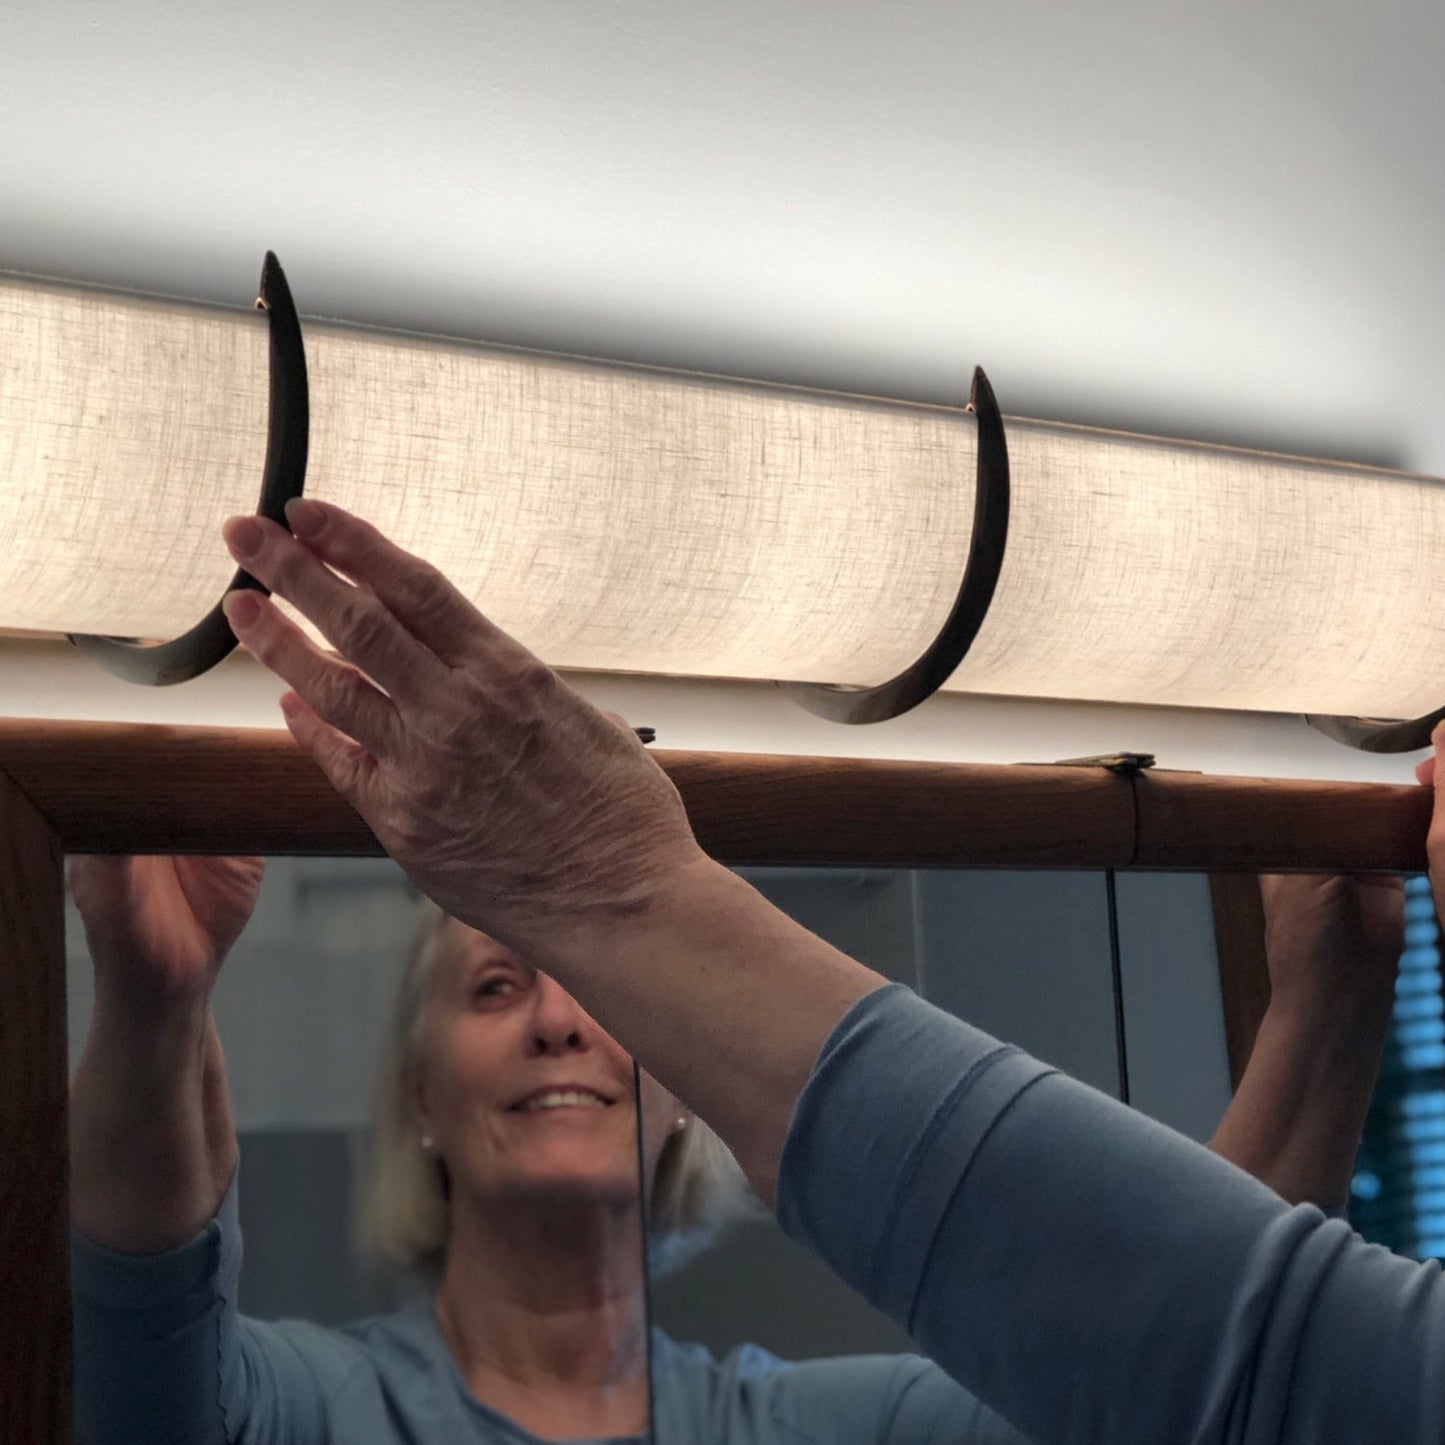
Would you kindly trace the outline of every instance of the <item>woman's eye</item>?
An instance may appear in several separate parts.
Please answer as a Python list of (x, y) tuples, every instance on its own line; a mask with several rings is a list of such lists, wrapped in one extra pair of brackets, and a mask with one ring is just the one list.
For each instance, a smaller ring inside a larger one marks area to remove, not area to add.
[(474, 996), (481, 998), (503, 997), (515, 987), (513, 980), (499, 976), (483, 980), (475, 987)]

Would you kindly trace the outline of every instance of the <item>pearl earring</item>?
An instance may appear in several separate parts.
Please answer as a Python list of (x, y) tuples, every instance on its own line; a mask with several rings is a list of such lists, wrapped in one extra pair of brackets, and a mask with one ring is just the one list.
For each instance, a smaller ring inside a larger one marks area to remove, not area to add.
[(431, 1152), (435, 1147), (435, 1141), (429, 1134), (423, 1134), (420, 1139), (420, 1144), (424, 1151)]
[(686, 1126), (687, 1120), (685, 1116), (679, 1116), (674, 1123), (674, 1132), (681, 1132)]

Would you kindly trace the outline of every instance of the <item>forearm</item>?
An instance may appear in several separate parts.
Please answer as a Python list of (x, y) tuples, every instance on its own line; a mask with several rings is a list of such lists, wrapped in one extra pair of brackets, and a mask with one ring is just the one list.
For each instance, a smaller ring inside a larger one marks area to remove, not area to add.
[(719, 1131), (764, 1200), (773, 1200), (779, 1162), (795, 1103), (831, 1030), (856, 1000), (886, 981), (790, 919), (723, 866), (701, 858), (645, 910), (607, 926), (578, 931), (546, 948), (547, 970), (666, 1087)]
[(1256, 1176), (1291, 1203), (1310, 1202), (1328, 1210), (1347, 1202), (1354, 1163), (1390, 1023), (1392, 994), (1378, 989), (1367, 997), (1343, 997), (1323, 988), (1308, 997), (1274, 999), (1265, 1016), (1243, 1078), (1211, 1144), (1213, 1150)]
[(101, 993), (89, 1038), (71, 1089), (71, 1217), (78, 1231), (98, 1244), (125, 1253), (156, 1254), (178, 1246), (195, 1236), (216, 1213), (236, 1164), (237, 1148), (227, 1092), (221, 1046), (208, 1005), (169, 1010), (162, 1016), (136, 1018)]

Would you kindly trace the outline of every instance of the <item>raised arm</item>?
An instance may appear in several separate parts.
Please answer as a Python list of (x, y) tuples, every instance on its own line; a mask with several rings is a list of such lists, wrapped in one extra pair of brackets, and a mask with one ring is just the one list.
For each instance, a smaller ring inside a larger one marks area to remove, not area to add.
[(1262, 878), (1271, 998), (1244, 1075), (1209, 1147), (1262, 1180), (1290, 1203), (1308, 1202), (1333, 1212), (1347, 1204), (1350, 1180), (1392, 1016), (1397, 965), (1403, 946), (1403, 882), (1397, 878), (1293, 875)]
[(264, 865), (258, 858), (78, 857), (71, 862), (71, 887), (85, 927), (95, 978), (95, 1009), (71, 1093), (71, 1213), (76, 1229), (93, 1242), (122, 1253), (157, 1254), (189, 1241), (215, 1216), (235, 1168), (237, 1153), (221, 1048), (209, 1002), (223, 960), (253, 911)]
[[(516, 949), (558, 979), (606, 1028), (724, 1135), (759, 1193), (769, 1199), (793, 1104), (829, 1031), (854, 1000), (884, 980), (771, 908), (746, 883), (705, 856), (695, 841), (677, 791), (632, 733), (608, 720), (517, 642), (486, 621), (436, 570), (396, 548), (369, 525), (328, 504), (307, 501), (287, 511), (298, 533), (315, 517), (321, 526), (305, 543), (260, 517), (228, 526), (228, 539), (246, 568), (315, 621), (349, 662), (324, 655), (272, 602), (253, 591), (231, 593), (225, 608), (241, 642), (296, 689), (281, 700), (292, 733), (420, 888), (451, 914)], [(259, 551), (243, 546), (248, 527), (255, 529)]]
[(320, 626), (350, 664), (324, 656), (270, 602), (249, 591), (226, 599), (239, 639), (296, 690), (282, 705), (295, 736), (418, 884), (450, 912), (535, 958), (664, 1083), (721, 1131), (764, 1194), (776, 1188), (783, 1224), (902, 1324), (962, 1384), (1039, 1442), (1191, 1441), (1267, 1445), (1445, 1438), (1445, 1294), (1438, 1269), (1390, 1257), (1308, 1206), (1294, 1207), (1223, 1159), (882, 981), (794, 923), (697, 850), (675, 791), (645, 753), (425, 566), (340, 509), (308, 501), (288, 510), (302, 541), (261, 520), (227, 525), (236, 559)]

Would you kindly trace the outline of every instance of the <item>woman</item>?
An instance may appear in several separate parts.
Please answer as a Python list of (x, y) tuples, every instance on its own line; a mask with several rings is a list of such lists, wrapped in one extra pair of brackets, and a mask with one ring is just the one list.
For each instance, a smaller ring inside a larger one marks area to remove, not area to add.
[[(237, 1315), (236, 1144), (209, 997), (224, 955), (246, 924), (262, 878), (260, 859), (75, 858), (70, 875), (96, 969), (97, 1013), (73, 1089), (73, 1193), (79, 1425), (83, 1441), (103, 1441), (480, 1442), (637, 1438), (649, 1421), (632, 1061), (558, 985), (497, 942), (433, 910), (402, 979), (376, 1133), (368, 1232), (388, 1255), (426, 1275), (431, 1288), (408, 1308), (343, 1330), (250, 1321)], [(1398, 908), (1382, 893), (1373, 936), (1362, 936), (1342, 888), (1272, 898), (1274, 998), (1265, 1038), (1219, 1136), (1223, 1146), (1286, 1189), (1310, 1188), (1326, 1204), (1342, 1198), (1352, 1150), (1330, 1141), (1355, 1135), (1373, 1074), (1328, 1062), (1352, 1027), (1379, 1030), (1398, 944)], [(819, 1445), (1019, 1442), (1024, 1438), (922, 1359), (873, 1357), (787, 1366), (752, 1348), (718, 1361), (655, 1333), (656, 1438), (665, 1444), (819, 1441)], [(675, 1261), (704, 1240), (735, 1199), (736, 1171), (718, 1139), (646, 1074), (642, 1086), (654, 1253)], [(1369, 985), (1301, 1030), (1286, 1005), (1304, 967), (1322, 954), (1349, 964)], [(1283, 1064), (1293, 1054), (1326, 1061), (1317, 1085), (1339, 1091), (1326, 1111), (1307, 1075), (1303, 1108)]]
[[(1445, 1288), (1437, 1268), (1390, 1257), (1311, 1209), (1295, 1208), (1223, 1161), (902, 992), (790, 922), (699, 850), (675, 790), (644, 752), (515, 641), (490, 624), (436, 572), (339, 508), (307, 499), (287, 507), (292, 533), (258, 518), (232, 518), (224, 533), (233, 558), (317, 625), (342, 658), (324, 656), (268, 599), (238, 591), (224, 605), (241, 642), (292, 687), (281, 707), (294, 736), (420, 887), (455, 915), (519, 950), (562, 984), (659, 1079), (717, 1129), (787, 1229), (896, 1318), (953, 1377), (1038, 1441), (1416, 1441), (1445, 1439)], [(1437, 787), (1429, 850), (1438, 903), (1445, 894), (1444, 728), (1421, 780)]]
[[(86, 1442), (283, 1442), (592, 1441), (643, 1438), (650, 1420), (633, 1063), (558, 985), (490, 938), (436, 911), (424, 926), (402, 982), (378, 1123), (368, 1233), (389, 1255), (429, 1276), (431, 1288), (408, 1308), (341, 1330), (251, 1321), (237, 1314), (236, 1146), (210, 997), (220, 966), (254, 906), (263, 871), (257, 858), (74, 858), (70, 877), (96, 971), (96, 1014), (73, 1088), (72, 1191), (79, 1435)], [(956, 1440), (961, 1418), (978, 1422), (977, 1440), (1018, 1441), (940, 1372), (911, 1356), (785, 1366), (757, 1350), (736, 1351), (720, 1364), (655, 1332), (652, 1343), (658, 1441), (856, 1442)], [(708, 1236), (740, 1182), (719, 1140), (645, 1074), (642, 1095), (655, 1247), (674, 1262)]]

